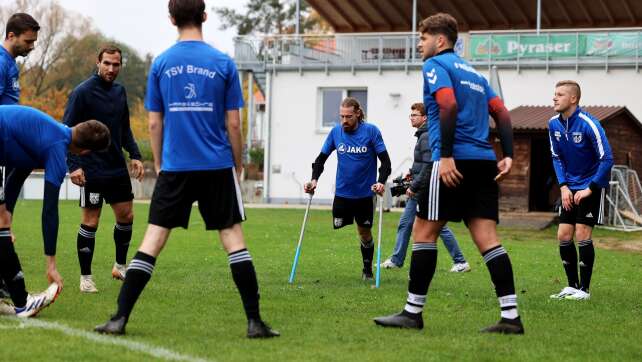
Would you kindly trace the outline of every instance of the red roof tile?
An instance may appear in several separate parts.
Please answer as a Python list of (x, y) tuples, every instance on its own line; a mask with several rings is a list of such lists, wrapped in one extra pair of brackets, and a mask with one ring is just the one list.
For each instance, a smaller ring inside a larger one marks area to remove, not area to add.
[[(520, 106), (510, 111), (511, 118), (513, 129), (517, 130), (528, 131), (544, 130), (548, 129), (548, 120), (556, 114), (552, 106)], [(583, 109), (597, 118), (602, 122), (615, 115), (625, 111), (629, 114), (634, 121), (640, 123), (625, 107), (619, 106), (582, 106)], [(491, 118), (491, 127), (494, 128), (494, 123)]]

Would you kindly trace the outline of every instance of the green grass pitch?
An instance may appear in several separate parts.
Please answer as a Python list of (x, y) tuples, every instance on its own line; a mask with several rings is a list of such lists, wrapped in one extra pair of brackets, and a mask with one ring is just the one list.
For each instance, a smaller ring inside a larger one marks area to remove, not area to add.
[[(506, 360), (642, 360), (642, 254), (597, 249), (590, 302), (549, 301), (548, 296), (564, 287), (565, 279), (558, 254), (554, 228), (541, 231), (500, 229), (500, 236), (511, 257), (515, 274), (519, 307), (527, 333), (522, 336), (481, 335), (478, 330), (498, 320), (498, 306), (486, 267), (462, 224), (451, 225), (472, 268), (471, 273), (450, 274), (451, 261), (443, 245), (439, 243), (439, 261), (424, 313), (425, 328), (421, 331), (391, 330), (375, 326), (371, 318), (399, 311), (405, 302), (409, 263), (402, 270), (383, 270), (380, 290), (361, 280), (361, 258), (354, 226), (333, 232), (330, 212), (312, 210), (294, 285), (287, 283), (304, 210), (249, 209), (244, 231), (260, 282), (262, 317), (283, 335), (277, 339), (256, 341), (244, 338), (246, 323), (239, 296), (230, 275), (226, 254), (220, 245), (216, 232), (206, 232), (195, 207), (189, 230), (176, 229), (160, 257), (152, 279), (135, 308), (124, 337), (92, 338), (91, 328), (107, 319), (114, 310), (121, 283), (110, 278), (114, 254), (112, 231), (114, 218), (109, 207), (104, 208), (92, 267), (99, 294), (82, 296), (78, 290), (79, 270), (75, 248), (80, 212), (75, 202), (61, 202), (58, 254), (59, 270), (65, 279), (65, 287), (58, 300), (35, 319), (43, 324), (21, 323), (14, 318), (0, 317), (0, 360), (13, 361), (53, 360), (82, 361), (130, 361), (153, 360), (154, 350), (175, 353), (156, 356), (221, 361), (289, 361)], [(45, 288), (43, 247), (40, 232), (40, 202), (20, 201), (15, 213), (14, 231), (17, 236), (16, 250), (20, 256), (29, 291), (39, 291)], [(146, 226), (148, 205), (137, 203), (130, 259), (139, 245)], [(392, 251), (399, 213), (385, 213), (382, 259)], [(621, 233), (596, 230), (593, 240), (642, 240), (642, 233)]]

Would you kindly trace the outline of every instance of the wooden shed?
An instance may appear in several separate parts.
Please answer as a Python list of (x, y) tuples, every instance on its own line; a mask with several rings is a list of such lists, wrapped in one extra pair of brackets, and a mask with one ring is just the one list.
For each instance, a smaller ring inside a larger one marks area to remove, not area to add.
[[(514, 154), (513, 167), (511, 173), (500, 185), (500, 209), (508, 211), (552, 211), (560, 194), (552, 164), (548, 134), (548, 121), (555, 113), (552, 106), (520, 106), (510, 111), (514, 134)], [(616, 106), (587, 106), (582, 108), (600, 120), (613, 151), (615, 165), (625, 165), (637, 171), (638, 175), (642, 176), (642, 124), (626, 107)], [(500, 146), (496, 138), (495, 146), (496, 150), (500, 150)]]

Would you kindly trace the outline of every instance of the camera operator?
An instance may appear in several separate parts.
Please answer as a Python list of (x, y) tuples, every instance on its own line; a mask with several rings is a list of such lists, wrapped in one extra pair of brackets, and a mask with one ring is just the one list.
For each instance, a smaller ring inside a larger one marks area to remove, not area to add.
[[(394, 196), (399, 196), (402, 189), (406, 188), (405, 192), (408, 197), (407, 203), (398, 225), (396, 241), (392, 256), (384, 261), (381, 266), (388, 269), (399, 268), (403, 266), (410, 237), (417, 211), (417, 199), (428, 196), (425, 192), (426, 187), (432, 167), (431, 155), (426, 122), (427, 118), (423, 103), (414, 103), (411, 107), (410, 121), (412, 126), (418, 129), (415, 134), (417, 141), (414, 152), (414, 160), (410, 172), (402, 180), (401, 177), (394, 180), (395, 185), (391, 190)], [(470, 271), (470, 266), (466, 261), (451, 230), (446, 225), (440, 232), (441, 238), (453, 259), (453, 265), (450, 272), (465, 272)]]

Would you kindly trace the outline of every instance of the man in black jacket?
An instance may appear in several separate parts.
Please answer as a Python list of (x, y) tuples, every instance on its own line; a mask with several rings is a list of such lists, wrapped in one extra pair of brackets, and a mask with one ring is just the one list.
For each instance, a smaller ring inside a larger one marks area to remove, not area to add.
[[(418, 199), (427, 198), (426, 190), (432, 166), (432, 153), (430, 148), (426, 122), (427, 118), (424, 103), (414, 103), (411, 107), (410, 124), (417, 129), (415, 134), (417, 141), (414, 151), (413, 163), (409, 174), (405, 177), (413, 180), (406, 191), (408, 197), (405, 209), (399, 221), (396, 243), (391, 256), (380, 265), (387, 269), (401, 268), (405, 260), (408, 245), (417, 212)], [(470, 271), (470, 267), (463, 255), (454, 235), (447, 225), (440, 231), (440, 236), (453, 260), (453, 265), (449, 272), (465, 272)]]
[(77, 238), (77, 251), (81, 271), (80, 284), (80, 292), (93, 293), (98, 292), (92, 277), (91, 266), (95, 243), (95, 235), (99, 222), (103, 200), (111, 205), (116, 221), (113, 231), (116, 253), (112, 274), (114, 279), (124, 280), (127, 253), (132, 234), (133, 214), (133, 194), (127, 167), (122, 148), (128, 151), (130, 157), (133, 176), (140, 181), (143, 177), (144, 171), (140, 153), (130, 127), (129, 112), (126, 92), (123, 86), (115, 82), (121, 66), (122, 58), (121, 50), (113, 46), (105, 46), (100, 50), (97, 60), (97, 72), (74, 89), (68, 101), (63, 122), (70, 127), (88, 119), (100, 119), (109, 129), (112, 137), (110, 147), (104, 152), (99, 152), (84, 156), (69, 155), (68, 160), (71, 181), (80, 187), (80, 206), (82, 210), (82, 219)]

